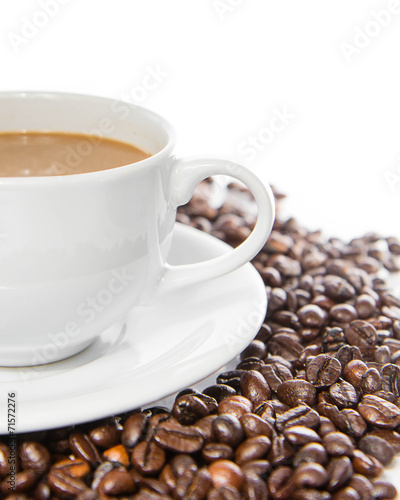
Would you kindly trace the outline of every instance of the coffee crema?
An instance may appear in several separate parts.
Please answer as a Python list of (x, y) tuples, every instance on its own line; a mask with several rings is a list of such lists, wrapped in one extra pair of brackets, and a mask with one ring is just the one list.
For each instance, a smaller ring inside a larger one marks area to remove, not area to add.
[(152, 156), (131, 144), (104, 137), (75, 133), (51, 132), (38, 132), (0, 132), (0, 177), (58, 176), (101, 171), (131, 164)]

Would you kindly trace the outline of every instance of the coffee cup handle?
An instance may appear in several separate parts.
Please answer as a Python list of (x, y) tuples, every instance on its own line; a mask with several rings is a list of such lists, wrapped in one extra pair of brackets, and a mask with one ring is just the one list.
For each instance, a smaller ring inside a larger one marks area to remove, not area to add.
[(224, 175), (232, 177), (244, 183), (251, 191), (258, 207), (258, 216), (254, 229), (246, 240), (236, 248), (226, 254), (198, 263), (174, 266), (166, 263), (164, 269), (161, 288), (163, 292), (218, 277), (234, 271), (252, 259), (263, 247), (271, 231), (275, 214), (275, 204), (271, 188), (265, 185), (248, 169), (236, 163), (225, 160), (199, 157), (188, 158), (176, 160), (171, 180), (171, 192), (169, 201), (174, 208), (186, 204), (191, 198), (195, 188), (205, 178), (215, 175)]

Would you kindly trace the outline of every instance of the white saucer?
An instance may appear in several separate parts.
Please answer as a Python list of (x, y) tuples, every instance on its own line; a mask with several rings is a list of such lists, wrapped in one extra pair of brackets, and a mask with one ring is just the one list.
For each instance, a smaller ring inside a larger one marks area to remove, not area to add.
[[(252, 265), (248, 264), (229, 275), (171, 293), (153, 305), (133, 310), (124, 324), (117, 324), (105, 331), (93, 344), (80, 354), (63, 361), (39, 367), (25, 368), (0, 368), (0, 408), (7, 408), (7, 393), (16, 393), (17, 413), (16, 433), (47, 429), (89, 421), (145, 406), (192, 385), (209, 376), (235, 358), (255, 336), (264, 319), (267, 305), (265, 287), (258, 273)], [(189, 227), (176, 223), (169, 260), (170, 264), (184, 264), (211, 258), (231, 250), (229, 246), (211, 236)], [(0, 422), (0, 434), (7, 434), (7, 418), (4, 410)]]

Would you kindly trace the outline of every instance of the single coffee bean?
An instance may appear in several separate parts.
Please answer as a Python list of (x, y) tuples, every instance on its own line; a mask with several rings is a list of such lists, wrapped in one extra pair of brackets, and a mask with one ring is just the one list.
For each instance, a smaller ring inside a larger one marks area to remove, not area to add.
[(356, 388), (360, 388), (361, 386), (362, 379), (365, 373), (368, 369), (368, 367), (361, 359), (355, 359), (348, 362), (345, 366), (343, 370), (343, 375), (344, 379), (354, 386)]
[(259, 371), (261, 367), (264, 364), (262, 359), (259, 358), (255, 356), (251, 357), (248, 357), (243, 360), (236, 366), (236, 370), (245, 371), (253, 370), (255, 371)]
[(297, 379), (289, 380), (282, 383), (279, 387), (277, 393), (279, 399), (286, 404), (292, 407), (294, 407), (302, 403), (312, 406), (316, 403), (316, 390), (314, 386), (309, 382), (305, 380)]
[(359, 412), (368, 423), (379, 427), (393, 429), (400, 424), (400, 409), (392, 403), (380, 397), (373, 395), (365, 395), (358, 407)]
[(352, 385), (345, 381), (340, 381), (333, 384), (329, 389), (329, 394), (332, 401), (335, 404), (340, 408), (347, 408), (355, 406), (358, 402), (358, 396), (356, 391)]
[(299, 309), (297, 313), (299, 320), (304, 326), (314, 328), (320, 328), (325, 322), (328, 316), (327, 312), (323, 309), (317, 305), (313, 304), (308, 304)]
[(356, 299), (355, 308), (360, 319), (366, 319), (370, 317), (374, 314), (376, 307), (376, 303), (374, 299), (370, 295), (366, 294), (360, 294)]
[(240, 423), (244, 432), (247, 438), (261, 435), (267, 436), (270, 440), (272, 436), (275, 432), (273, 425), (259, 416), (252, 413), (247, 413), (240, 417)]
[(332, 500), (361, 500), (362, 497), (360, 495), (357, 491), (357, 490), (349, 486), (342, 488), (332, 495)]
[(235, 389), (234, 389), (230, 386), (223, 384), (216, 384), (211, 386), (210, 386), (203, 391), (203, 394), (205, 394), (209, 396), (214, 398), (218, 403), (222, 401), (224, 399), (229, 396), (235, 395), (236, 393)]
[(354, 438), (359, 438), (364, 435), (367, 429), (367, 424), (364, 418), (356, 411), (352, 409), (344, 409), (339, 412), (333, 417), (333, 422), (338, 429), (343, 432)]
[(291, 336), (287, 334), (281, 333), (283, 334), (275, 334), (270, 340), (268, 344), (268, 350), (272, 355), (276, 355), (280, 356), (284, 358), (290, 362), (297, 360), (303, 348), (302, 344)]
[(380, 364), (386, 364), (391, 362), (391, 354), (390, 349), (386, 346), (380, 346), (376, 348), (374, 355), (374, 361)]
[(81, 478), (85, 478), (89, 474), (91, 470), (89, 464), (85, 460), (81, 459), (73, 459), (67, 458), (56, 462), (52, 466), (52, 470), (58, 469), (67, 474), (73, 477)]
[(328, 456), (326, 451), (324, 447), (320, 443), (316, 442), (312, 442), (305, 445), (298, 450), (294, 457), (293, 462), (293, 466), (297, 467), (304, 462), (315, 462), (321, 465), (325, 466), (328, 461)]
[(261, 359), (265, 358), (267, 355), (267, 349), (264, 342), (256, 339), (251, 342), (245, 350), (241, 353), (240, 357), (242, 360), (253, 356), (258, 358)]
[(120, 442), (121, 432), (118, 428), (115, 421), (110, 421), (96, 427), (90, 431), (89, 436), (92, 443), (96, 446), (102, 448), (110, 448), (116, 445)]
[(322, 342), (323, 351), (330, 353), (330, 352), (334, 353), (340, 350), (343, 346), (348, 345), (342, 328), (334, 326), (336, 327), (325, 327), (324, 332), (322, 336), (321, 342)]
[(393, 447), (385, 440), (375, 435), (367, 434), (361, 438), (358, 444), (359, 449), (365, 453), (371, 455), (380, 461), (385, 466), (389, 465), (392, 461), (394, 457), (395, 453)]
[(377, 500), (388, 500), (396, 498), (397, 494), (396, 488), (390, 483), (386, 481), (380, 480), (373, 480), (373, 498)]
[(362, 500), (374, 500), (373, 491), (373, 486), (368, 478), (360, 474), (355, 473), (348, 484), (352, 488), (358, 492)]
[(283, 431), (285, 438), (294, 446), (301, 446), (311, 442), (321, 442), (321, 438), (314, 430), (307, 427), (303, 425), (295, 425), (297, 426), (286, 427)]
[(243, 483), (244, 475), (241, 469), (238, 465), (231, 461), (227, 460), (218, 460), (208, 465), (208, 471), (211, 477), (212, 483), (216, 488), (224, 486), (232, 486), (239, 490)]
[(353, 474), (353, 469), (351, 461), (348, 457), (344, 456), (339, 457), (335, 457), (331, 459), (327, 466), (327, 471), (329, 479), (327, 487), (328, 491), (332, 492), (337, 490), (347, 485)]
[(240, 392), (240, 385), (241, 377), (244, 372), (244, 370), (234, 370), (226, 372), (225, 372), (217, 376), (217, 383), (220, 384), (227, 385), (233, 388), (236, 392)]
[(279, 466), (273, 470), (269, 477), (267, 481), (268, 489), (270, 496), (274, 499), (289, 499), (293, 491), (293, 485), (290, 480), (293, 472), (291, 468), (287, 466)]
[(224, 399), (218, 406), (218, 414), (220, 415), (225, 414), (229, 414), (238, 418), (247, 413), (251, 412), (252, 408), (252, 404), (250, 400), (242, 396), (234, 395), (236, 396), (230, 396)]
[(99, 484), (98, 488), (98, 492), (102, 495), (107, 495), (114, 496), (128, 494), (134, 492), (135, 488), (135, 484), (133, 479), (131, 475), (125, 470), (118, 470), (116, 469), (111, 471), (102, 478)]
[(335, 432), (337, 430), (333, 422), (326, 417), (321, 416), (320, 419), (319, 433), (321, 437), (322, 437), (331, 432)]
[(69, 439), (69, 444), (71, 449), (75, 455), (85, 460), (90, 463), (92, 467), (96, 467), (97, 465), (101, 463), (101, 458), (97, 449), (90, 439), (87, 435), (79, 432), (71, 432)]
[(377, 341), (377, 337), (376, 328), (370, 323), (366, 321), (362, 320), (355, 320), (350, 323), (344, 330), (346, 338), (350, 345), (354, 345), (358, 347), (362, 350), (369, 349), (375, 346)]
[(158, 479), (146, 477), (142, 477), (139, 481), (137, 478), (132, 476), (135, 482), (135, 486), (137, 485), (142, 490), (146, 490), (152, 493), (163, 496), (167, 496), (168, 492), (170, 491), (168, 486), (162, 481)]
[(121, 441), (127, 448), (132, 449), (138, 442), (145, 430), (147, 423), (149, 419), (149, 414), (142, 412), (138, 412), (128, 417), (123, 426), (123, 430), (121, 436)]
[(398, 432), (388, 429), (373, 429), (367, 434), (370, 435), (376, 436), (378, 437), (385, 440), (389, 445), (391, 445), (396, 454), (400, 452), (400, 435)]
[(198, 429), (194, 426), (181, 426), (178, 422), (168, 421), (160, 424), (157, 429), (154, 436), (155, 442), (163, 448), (180, 453), (193, 453), (200, 450), (204, 442), (204, 437)]
[(322, 444), (330, 456), (340, 456), (345, 455), (351, 457), (353, 456), (354, 446), (351, 440), (348, 436), (341, 432), (332, 432), (325, 435), (322, 440)]
[(293, 376), (289, 368), (281, 363), (272, 363), (263, 365), (260, 370), (262, 374), (269, 386), (272, 391), (276, 392), (281, 383), (285, 382), (287, 380), (293, 379)]
[(251, 500), (268, 500), (268, 492), (266, 483), (262, 479), (255, 475), (248, 475), (244, 477), (243, 492), (246, 499)]
[(215, 438), (212, 426), (213, 422), (217, 417), (217, 415), (213, 414), (215, 415), (209, 415), (197, 421), (195, 425), (193, 426), (196, 427), (201, 432), (204, 438), (205, 442), (213, 441)]
[(318, 427), (320, 421), (320, 417), (316, 411), (309, 406), (305, 404), (301, 404), (284, 412), (277, 415), (276, 418), (276, 426), (277, 430), (282, 431), (287, 427), (291, 427), (295, 425), (303, 425), (313, 429)]
[(347, 303), (344, 303), (335, 305), (330, 309), (329, 314), (332, 320), (336, 321), (340, 323), (349, 323), (357, 319), (358, 315), (357, 311), (354, 306)]
[[(201, 400), (197, 395), (193, 394), (188, 394), (179, 397), (175, 400), (172, 411), (174, 416), (181, 424), (186, 425), (190, 425), (194, 424), (197, 420), (206, 416), (210, 414), (209, 410), (206, 403)], [(217, 408), (217, 403), (214, 399), (215, 403), (215, 411)]]
[(293, 482), (296, 488), (319, 488), (323, 487), (328, 480), (328, 476), (326, 471), (324, 467), (318, 463), (308, 462), (304, 462), (298, 466), (295, 470), (293, 474)]
[(374, 457), (361, 451), (362, 450), (355, 449), (353, 454), (352, 463), (355, 472), (362, 474), (369, 477), (377, 477), (382, 474), (383, 470), (382, 464)]
[(244, 463), (241, 467), (243, 472), (245, 476), (250, 475), (256, 475), (264, 479), (266, 479), (271, 471), (271, 465), (269, 461), (264, 459), (254, 459), (256, 460), (251, 460)]
[[(93, 490), (97, 490), (99, 484), (102, 478), (111, 471), (115, 468), (115, 464), (107, 461), (103, 462), (95, 469), (91, 483), (91, 487)], [(66, 466), (65, 470), (62, 465), (61, 467), (65, 473), (69, 474), (70, 470)], [(62, 459), (61, 463), (65, 461), (63, 460)], [(54, 465), (52, 468), (55, 467)]]
[(224, 415), (220, 415), (212, 422), (212, 426), (213, 434), (215, 438), (218, 442), (227, 444), (232, 447), (236, 447), (243, 439), (243, 429), (240, 422), (238, 418), (232, 415), (226, 414)]
[(306, 374), (307, 380), (313, 384), (317, 388), (329, 386), (337, 381), (341, 374), (342, 368), (340, 362), (335, 358), (326, 354), (319, 354), (312, 359), (306, 366)]
[(235, 454), (235, 459), (237, 464), (242, 465), (247, 462), (251, 460), (255, 460), (264, 458), (268, 452), (271, 446), (271, 441), (265, 436), (260, 435), (258, 436), (248, 438), (237, 447)]
[(164, 465), (166, 460), (166, 456), (165, 451), (158, 446), (155, 442), (151, 441), (150, 442), (142, 441), (133, 448), (131, 456), (131, 462), (138, 471), (145, 475), (152, 475), (160, 471)]
[(271, 391), (269, 386), (265, 379), (260, 372), (251, 370), (242, 374), (241, 381), (241, 392), (243, 396), (249, 400), (254, 404), (270, 399)]
[(394, 393), (395, 397), (399, 397), (400, 393), (400, 369), (397, 365), (390, 363), (383, 365), (381, 370), (382, 388), (383, 391)]
[[(360, 350), (358, 347), (345, 344), (336, 352), (335, 351), (334, 356), (338, 359), (342, 366), (343, 371), (345, 367), (350, 361), (357, 359), (362, 360), (362, 355)], [(344, 332), (343, 335), (344, 337)]]
[(381, 375), (376, 368), (369, 368), (362, 377), (360, 388), (364, 394), (371, 394), (376, 392), (381, 389), (382, 382)]
[(221, 443), (212, 442), (205, 444), (201, 451), (203, 459), (208, 463), (221, 459), (232, 460), (234, 459), (234, 452), (231, 446), (227, 444)]
[(21, 463), (23, 469), (30, 469), (39, 475), (44, 474), (48, 469), (50, 465), (51, 458), (49, 453), (46, 447), (39, 443), (31, 441), (23, 442), (19, 448), (19, 455)]
[(54, 469), (56, 470), (51, 469), (48, 475), (47, 481), (52, 491), (56, 494), (63, 496), (68, 496), (75, 497), (89, 489), (86, 485), (85, 482), (78, 478), (71, 477), (70, 475), (66, 474), (60, 470)]
[(103, 456), (107, 461), (117, 463), (127, 467), (129, 466), (130, 462), (128, 453), (124, 445), (120, 444), (108, 449), (104, 451)]

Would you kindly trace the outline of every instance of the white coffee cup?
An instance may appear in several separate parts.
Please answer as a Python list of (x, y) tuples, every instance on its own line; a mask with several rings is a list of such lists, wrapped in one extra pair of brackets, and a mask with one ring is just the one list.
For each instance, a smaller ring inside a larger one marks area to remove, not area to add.
[[(204, 158), (177, 159), (174, 155), (175, 135), (168, 122), (153, 112), (135, 105), (100, 97), (60, 93), (24, 92), (2, 92), (0, 96), (0, 131), (54, 131), (83, 133), (103, 136), (131, 143), (153, 156), (133, 164), (98, 172), (36, 177), (0, 177), (0, 366), (29, 366), (52, 362), (74, 355), (90, 345), (98, 334), (121, 318), (135, 305), (142, 305), (174, 289), (229, 273), (252, 259), (263, 246), (270, 232), (274, 219), (274, 201), (270, 188), (263, 185), (254, 174), (242, 166), (225, 160)], [(229, 175), (245, 183), (252, 192), (258, 205), (258, 218), (254, 230), (244, 243), (224, 256), (192, 265), (170, 266), (166, 261), (178, 206), (187, 203), (196, 185), (205, 178), (217, 174)], [(70, 157), (71, 164), (88, 150), (87, 146)]]

